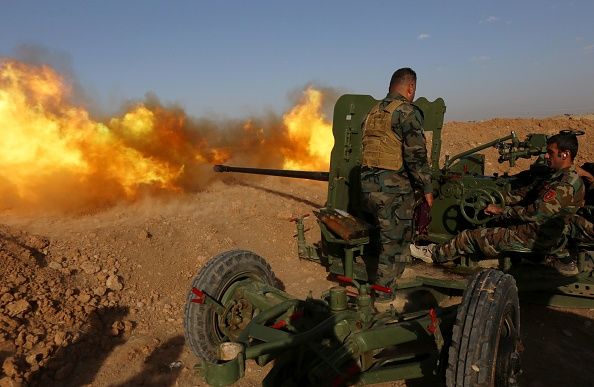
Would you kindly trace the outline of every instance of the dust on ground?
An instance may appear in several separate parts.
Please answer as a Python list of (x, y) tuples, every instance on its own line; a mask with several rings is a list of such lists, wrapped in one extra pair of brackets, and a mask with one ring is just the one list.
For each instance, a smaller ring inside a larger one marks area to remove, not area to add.
[[(270, 177), (226, 176), (201, 192), (164, 199), (148, 198), (133, 204), (75, 216), (0, 214), (0, 363), (2, 367), (0, 386), (36, 385), (89, 386), (173, 385), (200, 386), (205, 384), (192, 368), (196, 361), (183, 340), (183, 307), (191, 280), (209, 258), (223, 251), (238, 248), (250, 250), (266, 258), (289, 293), (303, 299), (311, 291), (315, 297), (331, 286), (322, 267), (310, 262), (299, 262), (296, 257), (295, 226), (289, 219), (325, 205), (327, 184)], [(590, 385), (594, 379), (594, 370), (584, 365), (594, 354), (593, 310), (569, 310), (522, 304), (522, 334), (526, 349), (522, 357), (525, 385), (532, 386), (565, 385), (570, 380), (576, 385)], [(578, 163), (594, 160), (594, 121), (588, 117), (562, 116), (546, 119), (499, 119), (480, 122), (450, 122), (445, 125), (443, 135), (444, 153), (453, 154), (516, 130), (521, 139), (528, 132), (555, 133), (561, 129), (583, 129), (587, 133), (580, 138), (581, 149)], [(267, 369), (249, 365), (246, 377), (239, 382), (240, 386), (259, 385)], [(318, 241), (319, 237), (315, 222), (311, 217), (306, 220), (308, 242)], [(488, 172), (503, 172), (504, 167), (493, 162), (487, 165)], [(489, 150), (486, 157), (494, 161), (497, 157)], [(409, 270), (424, 271), (425, 267), (418, 265)]]

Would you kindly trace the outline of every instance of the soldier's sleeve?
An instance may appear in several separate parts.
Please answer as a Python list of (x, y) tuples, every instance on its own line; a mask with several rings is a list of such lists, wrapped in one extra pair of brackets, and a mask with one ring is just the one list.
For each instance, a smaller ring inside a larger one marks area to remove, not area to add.
[(508, 206), (504, 208), (503, 217), (509, 219), (513, 219), (528, 222), (538, 222), (559, 214), (562, 210), (566, 210), (573, 207), (574, 197), (575, 192), (572, 185), (562, 182), (551, 185), (549, 189), (540, 194), (538, 198), (531, 204), (524, 206)]
[(525, 187), (508, 192), (504, 192), (503, 195), (505, 203), (512, 206), (517, 204), (522, 201), (533, 187), (534, 186), (530, 185)]
[(426, 141), (423, 128), (423, 117), (421, 111), (410, 104), (410, 110), (407, 109), (401, 112), (400, 120), (400, 127), (402, 131), (403, 162), (411, 178), (414, 187), (426, 193), (432, 192), (431, 176), (431, 172), (427, 156)]

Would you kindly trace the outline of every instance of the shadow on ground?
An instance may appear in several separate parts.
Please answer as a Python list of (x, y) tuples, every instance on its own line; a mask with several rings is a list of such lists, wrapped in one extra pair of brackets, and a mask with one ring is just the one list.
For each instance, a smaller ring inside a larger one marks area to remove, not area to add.
[(156, 348), (146, 360), (141, 372), (117, 386), (118, 387), (138, 386), (139, 385), (153, 387), (165, 387), (174, 385), (181, 371), (181, 364), (175, 362), (171, 362), (172, 359), (178, 359), (184, 347), (184, 338), (181, 334), (171, 338)]
[(42, 370), (32, 376), (31, 385), (47, 386), (51, 385), (70, 386), (78, 386), (91, 384), (100, 368), (113, 349), (124, 342), (125, 338), (121, 336), (112, 336), (111, 329), (113, 323), (121, 320), (128, 315), (129, 311), (127, 307), (108, 307), (97, 309), (89, 315), (88, 323), (82, 329), (80, 337), (68, 346), (57, 351)]
[(525, 350), (522, 354), (522, 364), (523, 374), (521, 378), (521, 385), (526, 387), (555, 386), (571, 385), (576, 386), (594, 386), (594, 370), (591, 366), (591, 362), (594, 357), (594, 327), (591, 319), (592, 311), (576, 309), (572, 310), (555, 308), (532, 304), (524, 303), (521, 306), (521, 330)]

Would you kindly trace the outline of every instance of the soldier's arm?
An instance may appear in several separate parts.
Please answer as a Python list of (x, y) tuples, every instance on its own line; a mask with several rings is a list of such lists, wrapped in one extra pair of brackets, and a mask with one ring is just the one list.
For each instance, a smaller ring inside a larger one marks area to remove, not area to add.
[(423, 129), (423, 120), (422, 113), (411, 106), (411, 110), (402, 112), (399, 120), (402, 131), (402, 136), (403, 162), (412, 180), (413, 185), (424, 193), (432, 193), (431, 172), (427, 156), (426, 142)]
[(556, 184), (551, 185), (550, 189), (546, 191), (533, 202), (526, 206), (508, 206), (504, 208), (502, 216), (507, 219), (513, 219), (528, 222), (534, 222), (546, 219), (552, 216), (559, 214), (562, 210), (566, 211), (573, 207), (574, 188), (569, 184), (561, 182)]
[(503, 192), (504, 202), (508, 205), (513, 206), (521, 202), (534, 187), (534, 183), (527, 186), (514, 190), (510, 192)]

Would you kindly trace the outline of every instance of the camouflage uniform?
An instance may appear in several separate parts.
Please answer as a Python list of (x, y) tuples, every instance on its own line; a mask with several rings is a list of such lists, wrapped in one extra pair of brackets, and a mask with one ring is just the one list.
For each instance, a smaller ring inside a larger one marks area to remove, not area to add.
[(396, 170), (367, 166), (364, 161), (361, 171), (361, 182), (363, 197), (363, 203), (367, 210), (375, 216), (379, 227), (381, 247), (379, 257), (379, 264), (390, 264), (410, 261), (410, 255), (401, 255), (410, 242), (412, 231), (412, 217), (415, 198), (414, 190), (425, 193), (432, 192), (431, 176), (427, 156), (426, 143), (423, 128), (423, 115), (419, 108), (409, 102), (402, 95), (389, 93), (380, 103), (380, 109), (387, 107), (393, 100), (402, 102), (392, 114), (391, 129), (401, 143), (401, 155), (402, 166)]
[(565, 235), (574, 241), (579, 243), (594, 244), (594, 206), (587, 206), (587, 207), (580, 209), (577, 214), (566, 217), (565, 222)]
[[(443, 262), (451, 260), (461, 255), (468, 255), (481, 254), (488, 257), (494, 257), (503, 251), (533, 252), (546, 254), (558, 248), (563, 240), (564, 224), (565, 215), (574, 214), (584, 203), (585, 189), (582, 181), (573, 167), (556, 171), (547, 181), (505, 195), (505, 200), (510, 206), (505, 206), (501, 219), (506, 221), (523, 223), (504, 227), (482, 228), (471, 230), (464, 230), (448, 242), (437, 247), (433, 254), (433, 259), (437, 262)], [(522, 202), (536, 193), (536, 199), (528, 205)]]

